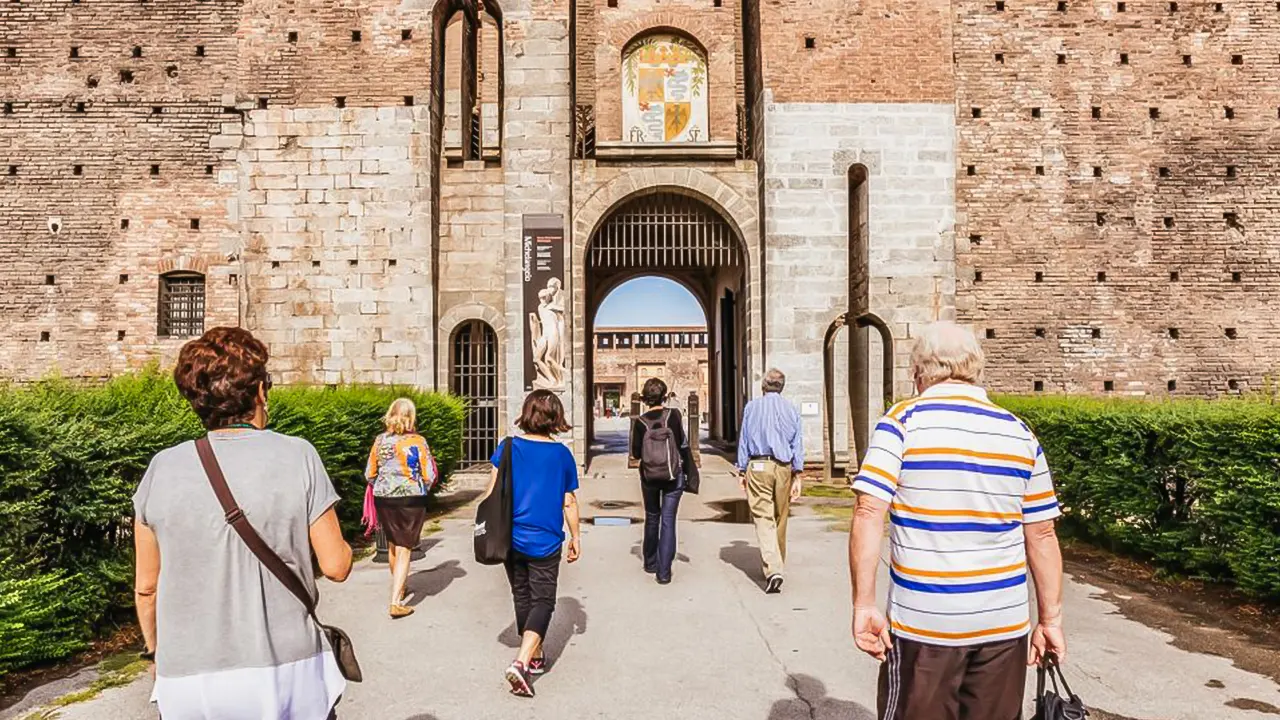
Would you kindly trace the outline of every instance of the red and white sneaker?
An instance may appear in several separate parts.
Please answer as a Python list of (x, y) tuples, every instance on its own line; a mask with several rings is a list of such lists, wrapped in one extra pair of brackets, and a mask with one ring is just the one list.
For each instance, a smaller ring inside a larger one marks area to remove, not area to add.
[(527, 667), (527, 673), (532, 676), (539, 676), (545, 674), (547, 671), (547, 663), (545, 657), (538, 657), (531, 659)]
[(510, 685), (512, 694), (522, 697), (533, 697), (535, 693), (529, 678), (529, 673), (523, 664), (518, 661), (514, 661), (505, 672), (505, 677)]

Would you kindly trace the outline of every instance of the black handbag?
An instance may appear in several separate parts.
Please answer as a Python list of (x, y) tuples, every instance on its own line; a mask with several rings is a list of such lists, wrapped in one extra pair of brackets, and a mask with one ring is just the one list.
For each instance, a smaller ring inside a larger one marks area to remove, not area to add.
[(498, 468), (498, 478), (491, 493), (478, 505), (474, 530), (474, 549), (476, 562), (485, 565), (497, 565), (505, 563), (510, 552), (513, 519), (512, 454), (513, 438), (506, 438), (503, 442), (503, 449)]
[[(1051, 653), (1045, 656), (1037, 671), (1037, 684), (1035, 720), (1084, 720), (1089, 714), (1082, 700), (1070, 688), (1055, 655)], [(1046, 677), (1048, 678), (1051, 689), (1046, 689)]]
[(247, 520), (231, 492), (207, 436), (199, 439), (195, 442), (198, 455), (214, 493), (224, 512), (226, 521), (241, 538), (245, 544), (271, 574), (277, 578), (303, 605), (312, 620), (328, 640), (342, 677), (351, 682), (362, 682), (362, 674), (350, 637), (339, 628), (321, 623), (316, 615), (315, 600), (305, 588), (301, 580), (275, 551), (271, 549)]

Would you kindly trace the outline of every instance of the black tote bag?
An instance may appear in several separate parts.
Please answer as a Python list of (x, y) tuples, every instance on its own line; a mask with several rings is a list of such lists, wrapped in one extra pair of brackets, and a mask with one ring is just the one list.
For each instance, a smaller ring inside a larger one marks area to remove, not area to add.
[(474, 533), (474, 547), (476, 562), (485, 565), (499, 565), (506, 561), (510, 552), (513, 516), (512, 465), (512, 438), (506, 438), (503, 442), (503, 449), (498, 468), (498, 476), (493, 491), (478, 505)]
[[(1054, 654), (1048, 654), (1043, 660), (1037, 671), (1037, 691), (1035, 699), (1036, 709), (1034, 720), (1084, 720), (1089, 714), (1082, 700), (1070, 688)], [(1053, 687), (1046, 689), (1046, 676)]]

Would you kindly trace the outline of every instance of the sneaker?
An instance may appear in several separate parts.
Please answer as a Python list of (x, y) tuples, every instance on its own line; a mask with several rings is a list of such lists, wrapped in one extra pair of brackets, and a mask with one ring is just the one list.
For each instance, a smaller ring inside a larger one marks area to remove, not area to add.
[(765, 590), (766, 594), (775, 594), (780, 593), (783, 582), (783, 577), (779, 574), (774, 574), (768, 578)]
[(545, 657), (532, 658), (527, 667), (527, 671), (530, 676), (539, 676), (545, 674), (547, 670), (547, 665)]
[(512, 694), (522, 697), (534, 697), (534, 691), (529, 679), (529, 675), (524, 665), (518, 661), (514, 661), (505, 672), (506, 679), (510, 685)]

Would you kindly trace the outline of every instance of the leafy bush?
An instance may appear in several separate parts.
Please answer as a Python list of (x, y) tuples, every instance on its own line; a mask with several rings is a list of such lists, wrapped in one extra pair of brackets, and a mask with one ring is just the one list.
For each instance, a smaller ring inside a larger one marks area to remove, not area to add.
[[(0, 387), (0, 674), (31, 662), (65, 656), (82, 646), (109, 615), (132, 607), (131, 497), (152, 456), (159, 450), (199, 436), (204, 429), (169, 377), (154, 369), (91, 386), (57, 379), (25, 386)], [(380, 419), (393, 398), (408, 395), (418, 406), (420, 431), (426, 436), (446, 477), (460, 458), (464, 405), (457, 398), (396, 387), (351, 386), (332, 389), (284, 386), (271, 391), (271, 428), (308, 439), (316, 446), (342, 499), (336, 508), (345, 530), (353, 533), (359, 524), (364, 490), (363, 472), (373, 437), (382, 429)]]
[(1111, 548), (1151, 560), (1167, 571), (1209, 580), (1233, 583), (1250, 596), (1280, 600), (1280, 406), (1252, 400), (1182, 400), (1161, 402), (1060, 397), (1000, 397), (997, 402), (1022, 417), (1038, 435), (1053, 469), (1068, 529)]

